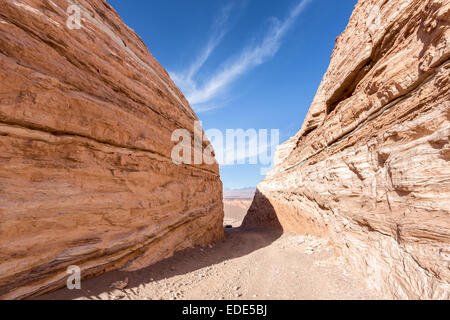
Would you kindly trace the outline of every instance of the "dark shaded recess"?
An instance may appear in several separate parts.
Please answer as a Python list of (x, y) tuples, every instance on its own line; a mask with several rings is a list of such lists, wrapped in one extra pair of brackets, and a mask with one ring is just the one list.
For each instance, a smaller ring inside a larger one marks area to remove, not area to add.
[(278, 231), (282, 233), (282, 227), (277, 216), (276, 212), (268, 198), (257, 189), (252, 203), (246, 216), (242, 224), (242, 227), (247, 229), (263, 227)]
[(339, 104), (352, 96), (357, 87), (360, 82), (364, 77), (370, 70), (372, 67), (373, 61), (372, 57), (362, 61), (348, 76), (341, 85), (326, 102), (326, 111), (327, 115), (333, 112)]

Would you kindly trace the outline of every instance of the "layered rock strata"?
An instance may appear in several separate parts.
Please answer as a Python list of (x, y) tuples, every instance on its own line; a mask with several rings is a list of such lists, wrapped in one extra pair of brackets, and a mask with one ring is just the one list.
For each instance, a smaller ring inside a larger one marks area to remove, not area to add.
[[(184, 248), (217, 240), (223, 236), (223, 222), (222, 187), (217, 164), (177, 165), (171, 160), (171, 150), (177, 142), (171, 139), (174, 130), (184, 128), (193, 133), (197, 118), (187, 101), (135, 32), (126, 26), (117, 14), (105, 1), (97, 0), (68, 1), (64, 0), (1, 0), (0, 16), (0, 297), (5, 299), (22, 298), (46, 292), (65, 285), (69, 265), (79, 266), (83, 278), (119, 268), (133, 270), (150, 265)], [(76, 23), (77, 9), (81, 20), (80, 29)]]

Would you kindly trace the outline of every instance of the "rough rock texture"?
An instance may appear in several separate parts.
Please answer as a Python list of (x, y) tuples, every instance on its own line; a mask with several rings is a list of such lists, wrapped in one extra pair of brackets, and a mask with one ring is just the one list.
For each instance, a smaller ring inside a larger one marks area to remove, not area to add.
[(412, 0), (406, 1), (364, 0), (357, 4), (348, 26), (339, 38), (329, 66), (301, 130), (278, 150), (276, 167), (260, 185), (244, 225), (251, 226), (279, 222), (285, 230), (309, 233), (330, 238), (335, 247), (374, 289), (381, 290), (395, 298), (450, 298), (450, 101), (450, 2), (446, 0)]
[(93, 276), (112, 269), (122, 268), (133, 270), (152, 264), (171, 255), (174, 251), (197, 244), (205, 244), (223, 237), (222, 186), (217, 165), (176, 165), (171, 161), (172, 133), (176, 128), (186, 128), (192, 132), (197, 118), (184, 97), (161, 66), (154, 59), (138, 36), (124, 24), (114, 10), (103, 0), (76, 1), (81, 6), (82, 29), (72, 31), (65, 25), (68, 17), (66, 10), (73, 2), (64, 0), (0, 0), (0, 297), (8, 299), (43, 293), (65, 285), (67, 266), (74, 265), (81, 267), (83, 277)]

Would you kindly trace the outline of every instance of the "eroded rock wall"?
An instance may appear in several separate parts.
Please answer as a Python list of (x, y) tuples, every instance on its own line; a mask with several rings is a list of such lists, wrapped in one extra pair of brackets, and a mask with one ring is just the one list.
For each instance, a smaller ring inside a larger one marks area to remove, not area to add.
[(450, 298), (450, 131), (450, 2), (445, 0), (401, 0), (397, 1), (361, 0), (356, 6), (346, 30), (338, 37), (329, 68), (324, 77), (301, 130), (278, 150), (275, 168), (260, 185), (244, 225), (249, 226), (278, 223), (286, 230), (329, 237), (336, 248), (365, 279), (370, 286), (395, 298)]
[[(97, 0), (68, 1), (64, 0), (0, 0), (0, 298), (21, 298), (45, 292), (65, 285), (67, 266), (74, 265), (81, 267), (83, 277), (93, 276), (118, 267), (132, 270), (147, 266), (171, 255), (174, 251), (197, 244), (205, 244), (223, 237), (222, 186), (217, 165), (175, 165), (171, 160), (172, 132), (176, 129), (185, 128), (192, 132), (197, 118), (187, 101), (135, 32), (128, 28), (116, 13), (105, 1)], [(67, 24), (67, 8), (75, 2), (81, 10), (81, 29), (68, 29)]]

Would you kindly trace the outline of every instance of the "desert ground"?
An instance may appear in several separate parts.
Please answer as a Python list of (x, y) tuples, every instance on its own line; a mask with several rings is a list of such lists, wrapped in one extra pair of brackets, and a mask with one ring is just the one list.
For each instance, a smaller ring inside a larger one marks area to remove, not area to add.
[(252, 200), (224, 200), (224, 210), (226, 213), (224, 217), (224, 225), (227, 226), (240, 227), (242, 223), (243, 217), (245, 217), (246, 213), (250, 206)]
[(384, 298), (365, 286), (362, 280), (351, 274), (342, 258), (336, 256), (332, 248), (325, 240), (305, 235), (283, 234), (277, 230), (257, 229), (245, 230), (239, 226), (246, 213), (246, 205), (251, 204), (249, 199), (225, 199), (225, 213), (224, 226), (230, 225), (234, 228), (225, 228), (225, 237), (222, 241), (206, 247), (198, 247), (178, 252), (172, 257), (147, 268), (133, 272), (113, 271), (95, 278), (82, 281), (82, 290), (72, 290), (64, 289), (36, 298), (53, 300), (68, 299), (119, 300), (198, 300), (235, 300), (239, 299), (252, 300), (297, 299), (301, 300), (328, 299), (338, 300), (343, 299), (380, 299)]

